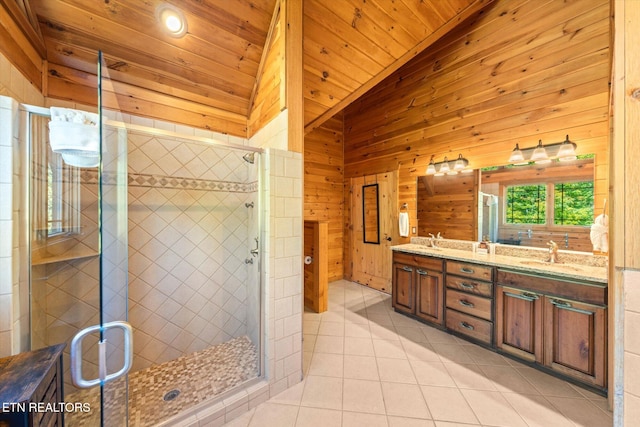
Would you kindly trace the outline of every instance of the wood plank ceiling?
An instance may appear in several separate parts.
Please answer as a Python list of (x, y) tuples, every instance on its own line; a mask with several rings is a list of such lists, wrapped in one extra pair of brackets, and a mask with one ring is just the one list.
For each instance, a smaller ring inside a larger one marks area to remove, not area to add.
[[(281, 0), (176, 0), (166, 1), (183, 10), (188, 22), (188, 33), (182, 38), (175, 38), (164, 33), (156, 22), (155, 11), (161, 0), (15, 0), (30, 7), (27, 14), (44, 41), (49, 74), (47, 92), (50, 97), (61, 97), (71, 85), (95, 73), (96, 51), (104, 51), (113, 80), (123, 83), (131, 97), (168, 96), (185, 105), (200, 104), (205, 109), (219, 112), (218, 117), (237, 121), (249, 118), (264, 49), (268, 43), (272, 19)], [(305, 125), (308, 130), (317, 127), (463, 20), (479, 11), (493, 0), (342, 0), (338, 1), (302, 0), (304, 4), (304, 69)], [(81, 94), (75, 94), (75, 101), (83, 101)]]

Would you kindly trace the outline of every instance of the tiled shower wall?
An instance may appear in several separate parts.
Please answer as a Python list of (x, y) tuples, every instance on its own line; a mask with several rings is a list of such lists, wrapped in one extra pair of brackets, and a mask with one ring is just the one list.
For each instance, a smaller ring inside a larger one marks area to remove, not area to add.
[(20, 254), (26, 243), (26, 237), (24, 220), (21, 216), (21, 206), (25, 206), (25, 200), (20, 196), (23, 184), (21, 163), (24, 155), (19, 149), (21, 143), (18, 137), (21, 124), (17, 112), (19, 102), (42, 106), (44, 98), (34, 86), (0, 52), (0, 358), (29, 349), (29, 300), (28, 277), (25, 270), (20, 271)]
[[(280, 115), (250, 139), (251, 145), (267, 149), (264, 186), (265, 212), (266, 221), (263, 230), (263, 238), (270, 243), (265, 248), (264, 258), (269, 261), (265, 268), (265, 330), (264, 337), (266, 345), (265, 354), (266, 376), (270, 384), (269, 395), (273, 396), (302, 381), (302, 242), (303, 238), (302, 197), (302, 186), (303, 165), (301, 153), (287, 151), (287, 120), (288, 111), (284, 110)], [(246, 403), (247, 410), (259, 403), (260, 397)]]
[[(129, 208), (129, 319), (134, 329), (134, 370), (145, 368), (250, 333), (247, 323), (248, 285), (248, 271), (256, 272), (257, 262), (248, 265), (245, 260), (254, 259), (248, 250), (254, 247), (257, 234), (249, 235), (249, 218), (257, 214), (257, 163), (252, 165), (241, 159), (246, 152), (217, 147), (209, 144), (169, 137), (161, 137), (130, 130), (128, 134)], [(258, 286), (250, 288), (257, 300)]]

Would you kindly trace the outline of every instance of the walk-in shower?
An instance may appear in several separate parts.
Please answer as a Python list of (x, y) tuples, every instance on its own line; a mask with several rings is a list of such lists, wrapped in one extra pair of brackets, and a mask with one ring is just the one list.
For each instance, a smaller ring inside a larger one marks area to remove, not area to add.
[[(125, 302), (108, 314), (129, 321), (133, 330), (133, 363), (129, 376), (105, 385), (103, 398), (113, 406), (104, 408), (115, 419), (128, 418), (129, 425), (156, 425), (195, 405), (222, 398), (263, 375), (263, 293), (261, 267), (261, 205), (262, 153), (187, 135), (113, 122), (103, 125), (103, 143), (119, 148), (117, 168), (81, 168), (68, 165), (48, 144), (48, 110), (31, 108), (24, 112), (30, 123), (30, 220), (31, 349), (69, 341), (80, 329), (99, 323), (102, 314), (99, 300), (107, 295)], [(126, 239), (126, 272), (122, 289), (101, 289), (101, 274), (117, 263), (101, 258), (100, 234), (111, 233), (109, 218), (99, 221), (99, 215), (113, 215), (112, 210), (104, 205), (110, 198), (126, 207)], [(79, 389), (72, 383), (69, 372), (67, 347), (64, 378), (65, 400), (100, 405), (99, 388)], [(98, 377), (97, 338), (83, 346), (83, 373), (88, 378)], [(100, 410), (67, 415), (65, 425), (97, 425)], [(115, 371), (122, 358), (118, 345), (106, 349)], [(104, 191), (102, 205), (98, 197), (100, 185), (113, 187)], [(117, 403), (128, 400), (128, 406)]]

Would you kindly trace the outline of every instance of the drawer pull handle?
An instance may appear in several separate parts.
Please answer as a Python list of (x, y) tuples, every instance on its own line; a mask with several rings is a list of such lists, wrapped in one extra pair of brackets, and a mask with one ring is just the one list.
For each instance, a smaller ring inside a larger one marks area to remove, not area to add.
[(477, 284), (461, 282), (459, 284), (461, 288), (470, 290), (475, 288)]
[(474, 272), (474, 270), (466, 267), (462, 267), (461, 266), (460, 271), (464, 273), (473, 274)]
[(551, 299), (551, 303), (559, 308), (571, 308), (571, 304), (569, 302), (553, 299)]
[(463, 306), (472, 308), (476, 306), (472, 303), (468, 301), (464, 300), (459, 300), (459, 303)]
[(594, 312), (582, 309), (576, 308), (571, 305), (571, 303), (564, 301), (555, 299), (551, 299), (551, 303), (559, 309), (562, 309), (582, 314), (589, 315), (590, 316), (594, 314)]
[(509, 292), (504, 292), (504, 295), (514, 298), (515, 298), (527, 301), (534, 301), (538, 299), (538, 295), (532, 293), (526, 292), (525, 292), (521, 294), (517, 294)]
[(473, 330), (475, 329), (473, 325), (471, 325), (464, 321), (462, 321), (458, 324), (462, 327), (469, 330)]
[(428, 275), (428, 272), (424, 270), (419, 269), (415, 271), (420, 275), (426, 275), (424, 276)]
[(403, 268), (403, 270), (408, 272), (412, 272), (413, 270), (412, 268), (407, 266), (403, 266), (402, 270)]

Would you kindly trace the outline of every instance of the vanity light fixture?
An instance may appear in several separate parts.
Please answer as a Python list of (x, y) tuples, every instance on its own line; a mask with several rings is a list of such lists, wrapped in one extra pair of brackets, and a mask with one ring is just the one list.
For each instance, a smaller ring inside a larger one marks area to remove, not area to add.
[(540, 139), (538, 144), (531, 155), (531, 161), (533, 161), (538, 164), (548, 163), (552, 161), (551, 160), (548, 155), (546, 150), (542, 144), (543, 143)]
[(156, 8), (156, 19), (160, 24), (164, 32), (173, 37), (179, 38), (184, 36), (187, 31), (187, 21), (182, 11), (171, 4), (163, 3)]
[(554, 159), (561, 161), (568, 161), (577, 159), (575, 151), (577, 146), (574, 142), (570, 141), (567, 134), (566, 139), (562, 142), (543, 145), (540, 139), (537, 146), (523, 149), (519, 149), (519, 144), (516, 145), (509, 158), (509, 163), (518, 165), (533, 162), (537, 164), (544, 164), (549, 163)]
[(568, 135), (566, 135), (566, 139), (560, 145), (558, 151), (557, 156), (560, 161), (569, 161), (578, 159), (575, 152), (576, 144), (569, 141)]
[(443, 161), (439, 162), (434, 162), (434, 156), (431, 157), (429, 164), (426, 170), (426, 174), (429, 175), (442, 176), (446, 174), (449, 175), (454, 175), (460, 172), (465, 173), (472, 172), (472, 169), (467, 167), (469, 163), (467, 159), (463, 158), (461, 154), (459, 154), (458, 159), (449, 161), (447, 157), (445, 156)]
[(512, 152), (510, 157), (509, 159), (509, 163), (519, 164), (520, 163), (525, 162), (524, 156), (522, 151), (520, 150), (519, 145), (520, 144), (516, 143), (516, 146)]

